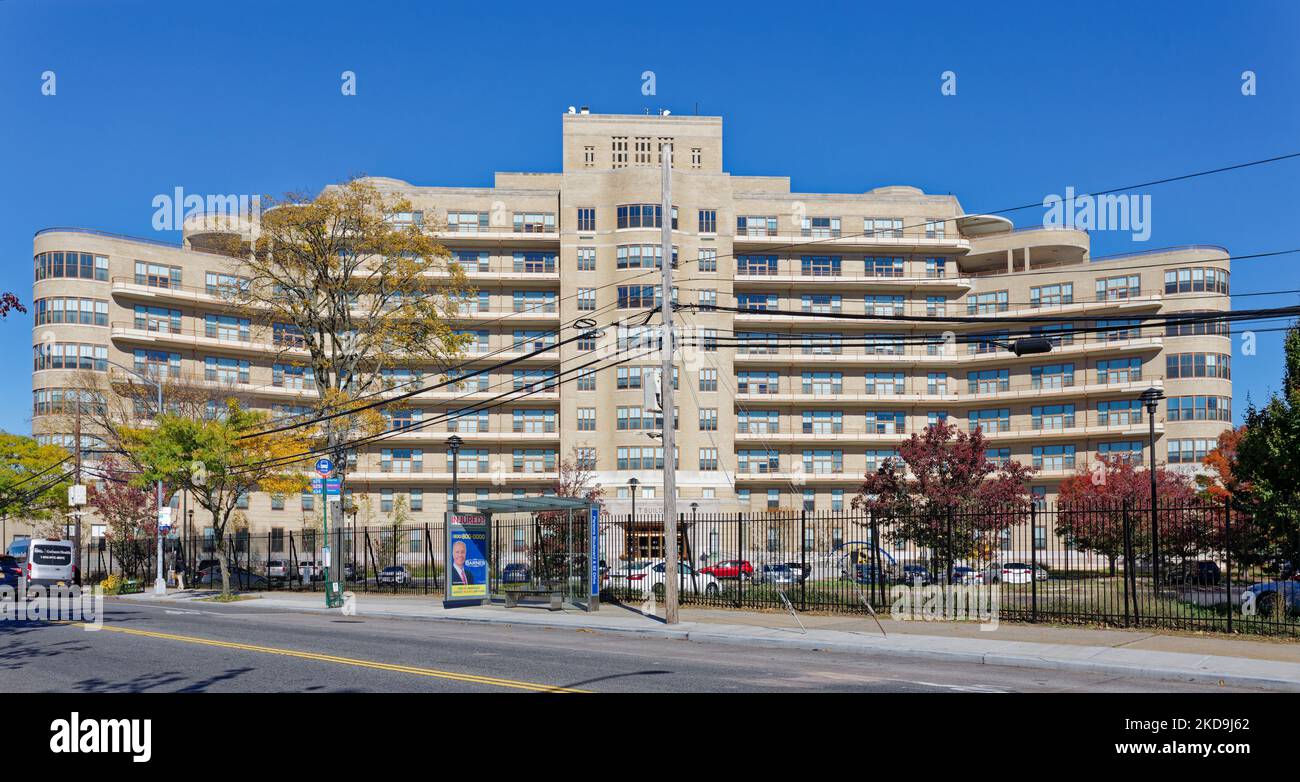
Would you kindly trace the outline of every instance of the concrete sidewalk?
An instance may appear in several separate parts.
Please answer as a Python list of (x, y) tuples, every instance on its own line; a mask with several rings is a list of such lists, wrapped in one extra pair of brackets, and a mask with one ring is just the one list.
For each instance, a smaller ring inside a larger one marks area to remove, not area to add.
[[(410, 620), (496, 623), (633, 634), (698, 642), (822, 650), (865, 655), (882, 655), (1053, 670), (1083, 671), (1121, 676), (1300, 691), (1300, 643), (1211, 636), (1159, 634), (1144, 631), (1060, 627), (1007, 623), (985, 632), (973, 623), (882, 620), (887, 636), (883, 636), (870, 616), (800, 615), (804, 631), (790, 614), (731, 610), (683, 609), (678, 625), (667, 626), (662, 619), (625, 606), (607, 605), (592, 614), (574, 608), (556, 613), (534, 605), (508, 609), (499, 603), (487, 607), (444, 609), (438, 596), (385, 596), (357, 593), (354, 604), (356, 615)], [(323, 593), (258, 593), (256, 599), (220, 605), (228, 609), (277, 610), (325, 613), (340, 611), (325, 608)], [(197, 609), (211, 592), (171, 592), (164, 598), (136, 595), (116, 599), (139, 603), (180, 602)]]

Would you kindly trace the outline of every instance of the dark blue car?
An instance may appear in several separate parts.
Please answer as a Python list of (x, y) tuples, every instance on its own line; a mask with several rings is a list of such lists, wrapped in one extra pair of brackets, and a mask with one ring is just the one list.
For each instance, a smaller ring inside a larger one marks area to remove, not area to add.
[(529, 568), (526, 564), (520, 563), (508, 563), (502, 571), (501, 578), (502, 583), (528, 583), (531, 579), (531, 573)]
[(0, 555), (0, 585), (8, 586), (16, 590), (19, 586), (19, 582), (22, 574), (22, 569), (16, 558), (6, 555)]
[(1300, 613), (1300, 582), (1290, 580), (1255, 583), (1249, 586), (1241, 595), (1243, 615), (1257, 615), (1269, 619), (1279, 607), (1279, 601), (1283, 601), (1287, 613), (1294, 614)]

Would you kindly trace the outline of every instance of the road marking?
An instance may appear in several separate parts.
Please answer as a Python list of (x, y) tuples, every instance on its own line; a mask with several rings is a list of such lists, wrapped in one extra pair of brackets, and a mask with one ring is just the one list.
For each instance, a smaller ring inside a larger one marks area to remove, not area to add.
[(433, 669), (386, 663), (308, 652), (246, 644), (128, 628), (104, 625), (101, 630), (138, 636), (291, 657), (353, 666), (471, 683), (549, 693), (584, 693), (588, 691), (500, 678), (458, 673)]

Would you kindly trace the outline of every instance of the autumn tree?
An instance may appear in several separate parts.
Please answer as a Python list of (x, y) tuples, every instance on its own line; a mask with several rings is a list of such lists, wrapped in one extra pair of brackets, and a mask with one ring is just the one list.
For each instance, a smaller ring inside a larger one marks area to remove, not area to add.
[(381, 562), (394, 565), (398, 564), (397, 557), (401, 550), (401, 540), (411, 519), (407, 497), (400, 493), (393, 500), (392, 510), (388, 514), (387, 527), (382, 531), (381, 546)]
[(304, 475), (305, 463), (295, 458), (307, 448), (306, 437), (293, 431), (247, 437), (249, 431), (266, 426), (268, 413), (245, 409), (233, 400), (226, 403), (223, 415), (200, 418), (163, 413), (155, 418), (153, 427), (119, 427), (122, 445), (132, 461), (142, 469), (132, 482), (141, 490), (157, 480), (190, 492), (198, 506), (208, 512), (222, 578), (222, 595), (228, 597), (231, 589), (226, 536), (243, 518), (236, 512), (240, 498), (257, 490), (287, 495), (298, 492), (308, 484)]
[(133, 473), (123, 468), (116, 458), (110, 455), (103, 458), (96, 469), (99, 480), (91, 486), (88, 492), (88, 504), (105, 524), (107, 544), (115, 558), (128, 573), (134, 574), (148, 555), (149, 543), (153, 541), (157, 528), (157, 501), (155, 491), (132, 486)]
[(236, 266), (240, 281), (225, 291), (229, 301), (255, 321), (270, 328), (282, 362), (310, 368), (321, 412), (334, 415), (318, 429), (333, 457), (340, 477), (346, 470), (346, 439), (351, 435), (376, 433), (383, 423), (375, 414), (354, 414), (355, 401), (364, 394), (384, 389), (384, 369), (427, 364), (442, 370), (460, 355), (469, 338), (451, 327), (460, 302), (466, 294), (465, 274), (423, 224), (393, 219), (413, 212), (410, 201), (382, 191), (365, 179), (354, 179), (314, 195), (288, 194), (282, 199), (269, 199), (247, 253)]
[[(589, 515), (582, 511), (557, 510), (534, 513), (534, 559), (538, 563), (543, 579), (562, 573), (567, 566), (569, 553), (587, 550)], [(603, 494), (603, 488), (597, 480), (594, 463), (575, 446), (568, 457), (561, 458), (557, 466), (557, 476), (552, 486), (552, 496), (596, 502)]]
[[(1078, 550), (1094, 552), (1107, 558), (1113, 571), (1117, 560), (1124, 555), (1124, 524), (1127, 516), (1135, 556), (1149, 555), (1151, 550), (1150, 517), (1151, 490), (1149, 469), (1137, 469), (1130, 459), (1099, 457), (1093, 469), (1082, 471), (1063, 480), (1059, 487), (1055, 523), (1056, 533)], [(1200, 501), (1192, 481), (1183, 473), (1156, 467), (1157, 521), (1162, 557), (1180, 557), (1216, 544), (1222, 529), (1221, 520), (1211, 507)]]
[(6, 318), (11, 310), (26, 314), (27, 309), (12, 292), (4, 292), (0, 294), (0, 318)]
[(1032, 470), (1017, 461), (995, 462), (987, 457), (989, 443), (979, 428), (967, 434), (952, 424), (938, 422), (920, 433), (914, 432), (899, 448), (899, 459), (887, 459), (876, 472), (867, 474), (863, 485), (852, 504), (854, 508), (869, 511), (894, 539), (910, 541), (937, 554), (951, 552), (952, 558), (968, 558), (988, 551), (1000, 532), (1024, 520), (1030, 506), (1027, 484)]
[(1217, 440), (1216, 447), (1208, 453), (1202, 461), (1206, 471), (1197, 475), (1195, 481), (1204, 497), (1221, 502), (1226, 502), (1250, 491), (1249, 484), (1240, 480), (1236, 473), (1237, 452), (1241, 441), (1246, 432), (1245, 425), (1222, 431)]

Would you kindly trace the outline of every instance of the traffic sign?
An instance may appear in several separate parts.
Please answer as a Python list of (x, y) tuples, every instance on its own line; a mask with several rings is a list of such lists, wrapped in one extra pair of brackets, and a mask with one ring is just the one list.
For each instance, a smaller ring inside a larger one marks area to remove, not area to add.
[(158, 514), (159, 530), (161, 534), (169, 534), (172, 525), (171, 514), (171, 507), (165, 506), (158, 509)]
[(320, 458), (315, 463), (315, 471), (323, 477), (326, 477), (333, 472), (333, 462), (328, 458)]

